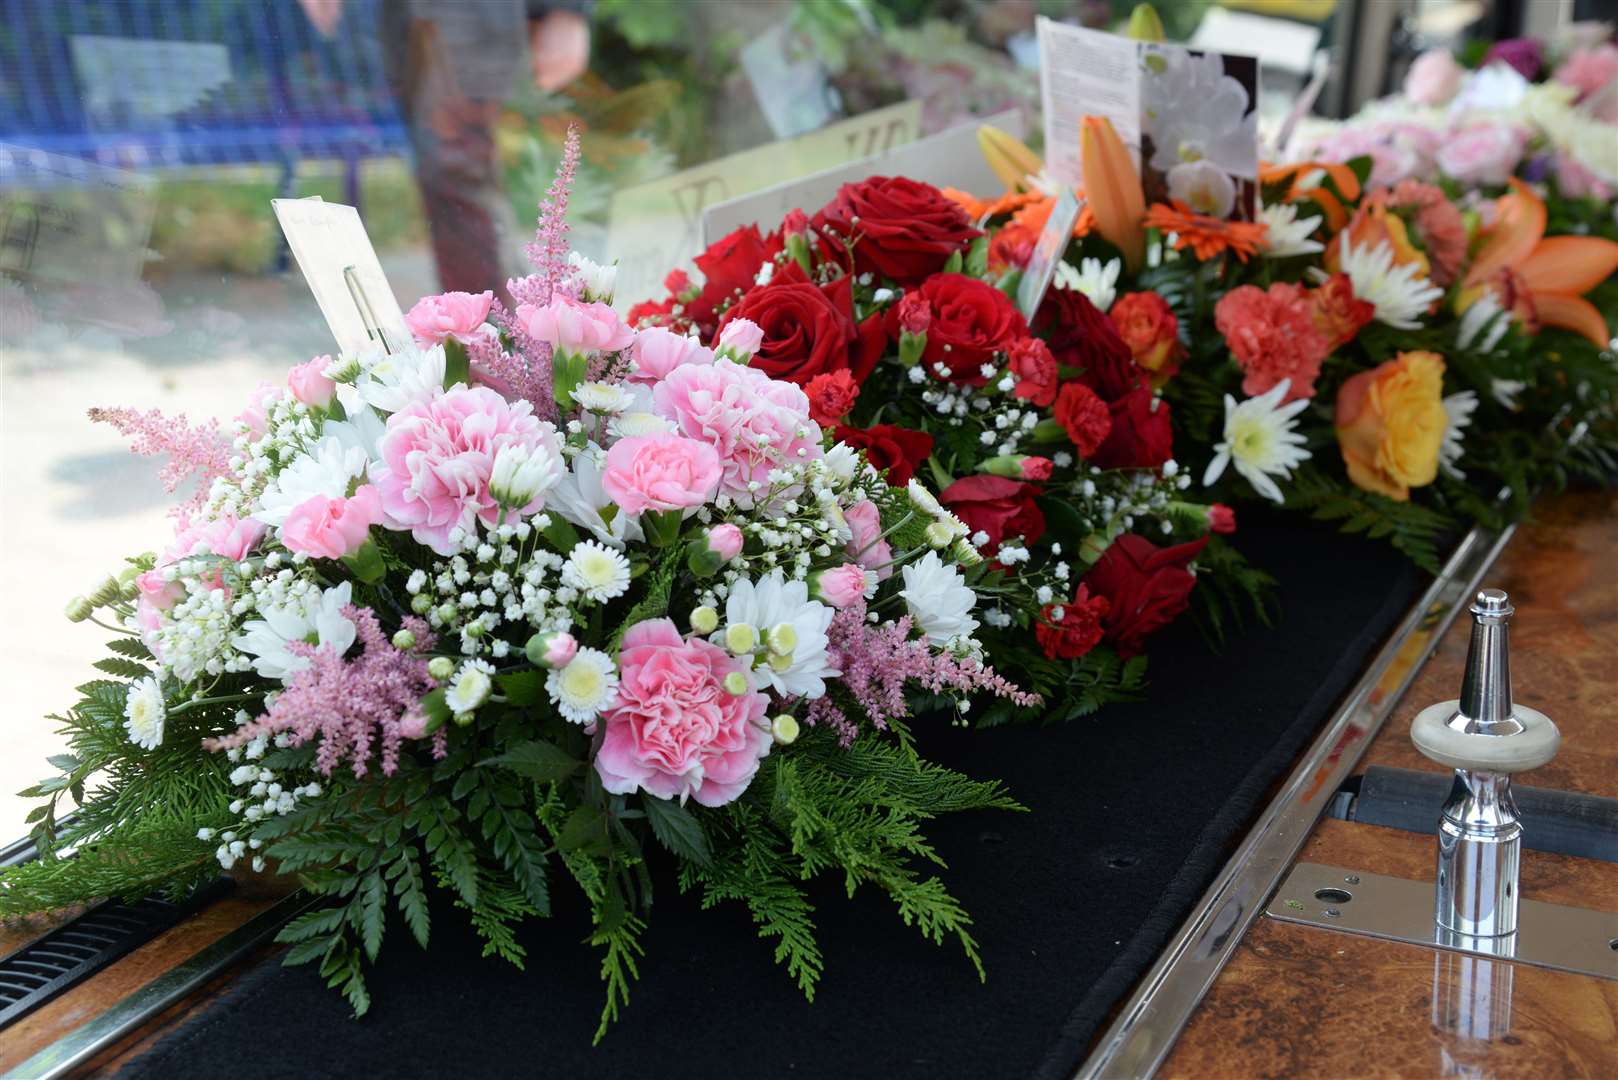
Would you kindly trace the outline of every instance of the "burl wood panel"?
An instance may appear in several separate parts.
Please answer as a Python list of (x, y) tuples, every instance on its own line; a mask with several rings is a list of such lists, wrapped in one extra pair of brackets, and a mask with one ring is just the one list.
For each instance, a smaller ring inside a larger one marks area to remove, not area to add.
[[(1176, 1045), (1161, 1077), (1386, 1077), (1605, 1078), (1618, 1076), (1618, 982), (1480, 959), (1260, 918), (1244, 940)], [(1541, 502), (1532, 521), (1520, 529), (1484, 583), (1507, 590), (1517, 610), (1510, 639), (1515, 698), (1546, 712), (1563, 731), (1563, 749), (1550, 765), (1523, 775), (1523, 784), (1618, 796), (1618, 492), (1572, 494)], [(1434, 871), (1434, 841), (1430, 836), (1337, 821), (1322, 821), (1303, 848), (1301, 860), (1429, 881)], [(1464, 614), (1451, 629), (1367, 753), (1366, 763), (1442, 772), (1414, 751), (1408, 725), (1423, 706), (1458, 696), (1471, 625)], [(1542, 901), (1618, 910), (1618, 864), (1525, 851), (1521, 895)]]

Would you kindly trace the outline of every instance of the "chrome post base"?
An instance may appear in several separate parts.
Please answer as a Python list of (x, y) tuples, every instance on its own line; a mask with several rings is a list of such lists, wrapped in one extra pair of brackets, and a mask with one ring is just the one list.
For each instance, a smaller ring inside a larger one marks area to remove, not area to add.
[(1522, 829), (1511, 793), (1510, 774), (1457, 770), (1449, 798), (1443, 809), (1439, 823), (1435, 907), (1435, 921), (1439, 927), (1465, 937), (1498, 937), (1515, 933), (1518, 923), (1518, 890)]

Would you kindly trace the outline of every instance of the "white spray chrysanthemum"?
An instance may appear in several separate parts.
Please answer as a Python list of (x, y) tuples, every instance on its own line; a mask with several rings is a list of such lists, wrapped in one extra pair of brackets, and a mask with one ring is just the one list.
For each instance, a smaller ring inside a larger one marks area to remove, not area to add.
[(156, 678), (149, 676), (131, 685), (126, 699), (125, 710), (125, 728), (131, 741), (136, 745), (147, 750), (154, 750), (162, 743), (165, 729), (166, 707), (164, 695)]
[(476, 658), (464, 662), (445, 690), (445, 703), (454, 714), (463, 715), (473, 711), (487, 701), (492, 694), (494, 667), (487, 662)]
[(1309, 406), (1307, 398), (1281, 404), (1290, 387), (1290, 379), (1283, 379), (1264, 394), (1237, 403), (1231, 395), (1225, 395), (1225, 423), (1222, 441), (1214, 445), (1216, 455), (1205, 472), (1204, 486), (1214, 483), (1230, 463), (1263, 496), (1279, 503), (1285, 500), (1272, 476), (1290, 477), (1292, 469), (1312, 455), (1304, 447), (1305, 437), (1296, 431), (1296, 416)]
[(904, 587), (900, 592), (915, 623), (933, 643), (947, 644), (969, 636), (978, 628), (978, 621), (970, 613), (976, 602), (976, 596), (956, 567), (947, 563), (934, 551), (929, 551), (920, 559), (903, 567), (901, 571)]
[(1324, 252), (1324, 245), (1311, 238), (1324, 218), (1318, 215), (1299, 219), (1297, 205), (1289, 203), (1274, 204), (1260, 207), (1260, 218), (1266, 226), (1264, 254), (1268, 257), (1280, 258)]
[(1464, 454), (1464, 432), (1480, 402), (1475, 391), (1465, 390), (1443, 397), (1442, 402), (1446, 415), (1447, 423), (1439, 453), (1439, 465), (1447, 475), (1458, 480), (1464, 479), (1465, 473), (1458, 465)]
[[(1423, 274), (1420, 266), (1412, 263), (1394, 266), (1392, 247), (1385, 242), (1359, 247), (1351, 243), (1346, 232), (1340, 235), (1340, 268), (1350, 279), (1354, 296), (1375, 306), (1375, 320), (1398, 329), (1410, 330), (1419, 329), (1421, 318), (1433, 303), (1442, 297), (1443, 290), (1432, 284)], [(1311, 273), (1319, 280), (1324, 280), (1327, 274), (1316, 267)]]
[(1076, 268), (1064, 261), (1057, 264), (1054, 281), (1057, 287), (1079, 292), (1084, 295), (1102, 312), (1108, 311), (1116, 296), (1116, 287), (1122, 268), (1121, 260), (1115, 258), (1104, 263), (1096, 258), (1088, 257), (1081, 260), (1080, 266)]
[(600, 650), (581, 647), (569, 663), (548, 673), (545, 684), (548, 695), (566, 720), (582, 724), (591, 722), (602, 712), (615, 704), (619, 679), (612, 657)]
[(595, 541), (587, 540), (576, 543), (562, 569), (561, 577), (564, 584), (578, 590), (580, 594), (599, 603), (608, 601), (622, 595), (628, 588), (631, 577), (630, 562), (621, 552)]
[(623, 413), (635, 404), (635, 398), (621, 386), (603, 382), (585, 382), (574, 390), (573, 395), (575, 403), (588, 412), (600, 414), (616, 414)]

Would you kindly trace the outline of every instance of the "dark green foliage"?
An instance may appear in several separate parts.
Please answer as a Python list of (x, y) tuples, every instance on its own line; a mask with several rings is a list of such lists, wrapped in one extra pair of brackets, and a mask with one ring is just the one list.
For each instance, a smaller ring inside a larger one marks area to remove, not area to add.
[(1269, 626), (1276, 613), (1275, 578), (1247, 561), (1238, 549), (1218, 535), (1210, 535), (1209, 542), (1197, 557), (1197, 584), (1191, 595), (1191, 611), (1205, 637), (1217, 648), (1225, 640), (1227, 628), (1241, 629), (1249, 617)]
[(1436, 573), (1439, 567), (1437, 542), (1452, 525), (1443, 514), (1415, 502), (1398, 502), (1381, 495), (1361, 490), (1344, 479), (1306, 466), (1299, 470), (1286, 492), (1288, 508), (1307, 511), (1317, 520), (1336, 522), (1343, 532), (1364, 534), (1373, 539), (1385, 539), (1424, 569)]

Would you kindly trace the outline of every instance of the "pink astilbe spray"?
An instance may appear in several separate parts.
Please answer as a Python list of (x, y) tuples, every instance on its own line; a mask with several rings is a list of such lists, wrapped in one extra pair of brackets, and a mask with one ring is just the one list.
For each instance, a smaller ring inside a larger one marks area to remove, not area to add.
[(173, 517), (186, 519), (205, 504), (213, 479), (231, 474), (231, 447), (215, 419), (199, 425), (190, 425), (184, 413), (168, 418), (155, 409), (142, 412), (126, 407), (89, 409), (88, 416), (92, 421), (110, 424), (132, 440), (131, 453), (147, 456), (166, 454), (168, 458), (158, 475), (167, 492), (172, 493), (194, 475), (198, 486), (192, 498), (170, 510)]
[[(425, 621), (409, 616), (402, 625), (416, 636), (415, 652), (398, 651), (386, 638), (372, 609), (348, 605), (341, 612), (354, 623), (364, 652), (347, 662), (329, 645), (317, 647), (300, 641), (288, 645), (291, 653), (311, 659), (311, 666), (298, 673), (265, 713), (227, 737), (205, 740), (204, 747), (215, 752), (242, 746), (259, 736), (289, 735), (295, 747), (319, 736), (315, 767), (327, 777), (346, 757), (356, 778), (365, 776), (375, 743), (380, 740), (381, 771), (385, 776), (394, 774), (403, 740), (420, 737), (426, 720), (420, 709), (420, 698), (438, 685), (428, 674), (423, 652), (431, 649), (434, 638)], [(433, 757), (442, 758), (448, 750), (443, 729), (432, 734)]]
[[(837, 612), (828, 629), (828, 661), (842, 671), (841, 681), (872, 723), (881, 730), (890, 718), (906, 716), (905, 687), (912, 682), (934, 693), (951, 691), (963, 694), (986, 692), (1024, 707), (1040, 704), (1041, 696), (1021, 690), (980, 661), (934, 650), (925, 639), (911, 639), (912, 620), (908, 614), (891, 623), (872, 624), (867, 621), (863, 600)], [(827, 724), (839, 733), (839, 743), (847, 747), (857, 734), (857, 725), (824, 697), (811, 703), (805, 718), (811, 724)]]

